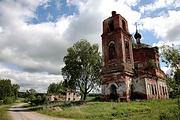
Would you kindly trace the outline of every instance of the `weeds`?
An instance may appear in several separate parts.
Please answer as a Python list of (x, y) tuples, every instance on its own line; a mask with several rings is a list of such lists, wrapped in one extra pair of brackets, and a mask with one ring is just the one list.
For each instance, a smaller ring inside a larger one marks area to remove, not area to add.
[(10, 118), (7, 112), (8, 108), (9, 110), (9, 105), (1, 105), (0, 108), (0, 120), (10, 120)]
[(58, 111), (50, 112), (46, 109), (39, 110), (40, 113), (48, 114), (48, 115), (61, 117), (84, 120), (84, 119), (93, 120), (109, 120), (113, 119), (124, 120), (142, 120), (140, 119), (147, 120), (172, 120), (180, 120), (180, 119), (177, 119), (180, 114), (174, 111), (178, 111), (178, 107), (176, 103), (176, 100), (147, 100), (145, 101), (133, 101), (126, 103), (128, 102), (92, 102), (80, 103), (82, 102), (76, 103), (65, 103), (59, 106), (62, 110), (63, 111)]

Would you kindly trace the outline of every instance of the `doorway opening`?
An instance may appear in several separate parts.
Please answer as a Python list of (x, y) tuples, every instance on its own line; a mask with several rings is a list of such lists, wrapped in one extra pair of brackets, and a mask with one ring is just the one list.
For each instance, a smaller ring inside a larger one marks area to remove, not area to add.
[(114, 100), (112, 101), (118, 100), (117, 89), (115, 85), (113, 83), (110, 88), (110, 100)]

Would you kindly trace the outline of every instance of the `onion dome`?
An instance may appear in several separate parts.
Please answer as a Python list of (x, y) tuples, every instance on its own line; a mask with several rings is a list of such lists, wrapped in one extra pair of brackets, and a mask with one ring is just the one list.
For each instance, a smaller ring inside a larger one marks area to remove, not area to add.
[(141, 35), (136, 28), (136, 32), (134, 36), (134, 37), (137, 41), (138, 38), (140, 40), (141, 39)]

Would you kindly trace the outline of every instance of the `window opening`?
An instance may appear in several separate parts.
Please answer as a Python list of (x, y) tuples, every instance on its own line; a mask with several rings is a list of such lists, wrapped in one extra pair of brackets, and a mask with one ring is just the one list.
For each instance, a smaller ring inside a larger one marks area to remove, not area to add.
[(109, 60), (114, 59), (116, 58), (116, 54), (115, 45), (116, 44), (112, 43), (109, 45)]
[(114, 31), (114, 24), (113, 20), (110, 20), (108, 23), (110, 32)]
[(122, 19), (122, 26), (123, 30), (126, 30), (125, 23), (124, 19), (123, 21)]

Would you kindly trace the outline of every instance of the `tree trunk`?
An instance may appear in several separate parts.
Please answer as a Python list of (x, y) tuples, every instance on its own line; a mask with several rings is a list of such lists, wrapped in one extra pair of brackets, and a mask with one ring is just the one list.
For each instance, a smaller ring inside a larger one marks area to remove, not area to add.
[(83, 93), (83, 101), (85, 101), (87, 96), (87, 92)]

